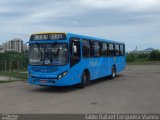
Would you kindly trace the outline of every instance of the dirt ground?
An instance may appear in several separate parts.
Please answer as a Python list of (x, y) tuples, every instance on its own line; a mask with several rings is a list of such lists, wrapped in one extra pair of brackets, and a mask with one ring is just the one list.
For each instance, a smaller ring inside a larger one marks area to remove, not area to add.
[(159, 113), (160, 109), (160, 65), (128, 65), (125, 70), (121, 73), (113, 80), (108, 79), (104, 78), (92, 82), (90, 86), (89, 86), (84, 89), (80, 89), (74, 86), (72, 87), (43, 87), (31, 85), (26, 82), (28, 81), (20, 81), (8, 83), (0, 83), (0, 113)]

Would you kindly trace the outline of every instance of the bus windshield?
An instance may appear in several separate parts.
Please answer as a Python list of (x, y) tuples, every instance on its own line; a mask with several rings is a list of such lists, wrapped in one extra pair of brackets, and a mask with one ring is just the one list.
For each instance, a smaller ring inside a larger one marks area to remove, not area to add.
[(30, 44), (29, 61), (30, 64), (33, 65), (64, 65), (68, 63), (68, 51), (67, 44), (65, 43), (56, 43), (52, 44)]

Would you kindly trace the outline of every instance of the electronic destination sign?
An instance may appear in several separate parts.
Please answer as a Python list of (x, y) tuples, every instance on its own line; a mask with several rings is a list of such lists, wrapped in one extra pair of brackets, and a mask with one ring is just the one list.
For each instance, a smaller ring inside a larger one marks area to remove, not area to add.
[(64, 33), (48, 33), (50, 34), (46, 33), (48, 34), (35, 34), (31, 35), (30, 40), (30, 41), (34, 41), (47, 40), (65, 40), (66, 38), (66, 34)]

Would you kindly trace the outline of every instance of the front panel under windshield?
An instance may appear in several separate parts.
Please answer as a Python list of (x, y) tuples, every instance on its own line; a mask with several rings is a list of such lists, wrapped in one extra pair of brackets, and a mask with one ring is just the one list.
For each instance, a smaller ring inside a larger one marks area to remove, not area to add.
[(68, 63), (68, 49), (67, 44), (63, 43), (64, 44), (55, 43), (53, 44), (30, 44), (29, 61), (30, 64), (33, 65), (64, 65)]

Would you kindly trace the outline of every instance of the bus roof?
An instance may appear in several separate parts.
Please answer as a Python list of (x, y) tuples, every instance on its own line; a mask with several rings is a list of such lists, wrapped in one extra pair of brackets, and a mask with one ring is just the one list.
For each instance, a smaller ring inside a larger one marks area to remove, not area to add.
[(73, 36), (81, 38), (89, 39), (94, 40), (105, 42), (110, 42), (115, 43), (126, 44), (124, 42), (116, 41), (107, 39), (94, 37), (83, 35), (76, 34), (72, 33), (67, 33), (67, 36)]
[(38, 33), (33, 34), (31, 35), (40, 34), (48, 34), (57, 33), (61, 33), (66, 34), (67, 38), (68, 37), (72, 36), (86, 39), (96, 40), (99, 41), (108, 42), (115, 43), (124, 44), (124, 42), (116, 41), (107, 39), (94, 37), (83, 35), (73, 33), (69, 33), (68, 31), (68, 33), (64, 32), (40, 32)]

